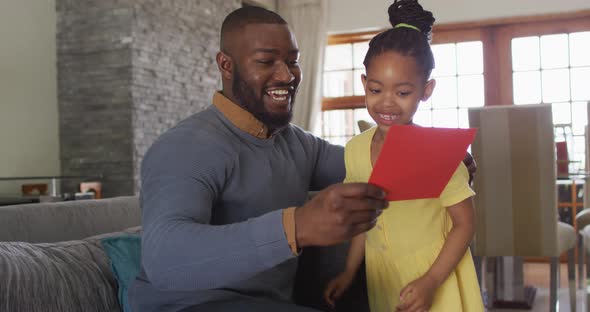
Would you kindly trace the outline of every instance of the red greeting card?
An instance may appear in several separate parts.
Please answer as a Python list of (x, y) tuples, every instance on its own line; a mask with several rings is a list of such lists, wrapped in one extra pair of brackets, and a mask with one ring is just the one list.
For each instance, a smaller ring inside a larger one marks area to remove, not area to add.
[(468, 146), (473, 142), (477, 129), (436, 128), (405, 125), (395, 125), (390, 127), (383, 146), (373, 169), (369, 182), (383, 188), (387, 193), (387, 200), (392, 201), (431, 198), (438, 198), (460, 163), (464, 159)]

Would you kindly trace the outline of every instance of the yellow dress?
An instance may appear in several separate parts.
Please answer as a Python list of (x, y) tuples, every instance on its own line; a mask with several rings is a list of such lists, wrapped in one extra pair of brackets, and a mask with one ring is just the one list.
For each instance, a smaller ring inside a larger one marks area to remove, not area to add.
[[(468, 184), (468, 173), (466, 167), (461, 163), (439, 198), (401, 201), (392, 201), (379, 218), (375, 227), (368, 232), (365, 250), (367, 283), (370, 307), (372, 312), (391, 312), (399, 303), (399, 294), (403, 287), (423, 275), (431, 267), (443, 246), (446, 234), (452, 226), (452, 222), (445, 208), (474, 195)], [(430, 311), (475, 312), (484, 310), (476, 274), (469, 249), (455, 269), (437, 291)], [(345, 182), (368, 182), (372, 168), (370, 155), (371, 141), (377, 128), (374, 127), (351, 139), (345, 147), (346, 177)]]

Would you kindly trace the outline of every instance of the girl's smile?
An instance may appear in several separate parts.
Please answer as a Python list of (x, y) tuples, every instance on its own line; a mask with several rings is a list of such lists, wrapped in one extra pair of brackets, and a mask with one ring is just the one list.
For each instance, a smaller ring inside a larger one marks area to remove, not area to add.
[(361, 76), (365, 90), (367, 110), (372, 118), (377, 124), (380, 132), (386, 133), (392, 124), (411, 124), (414, 115), (420, 102), (428, 99), (432, 93), (435, 85), (435, 80), (426, 80), (423, 69), (414, 57), (405, 55), (392, 51), (388, 51), (375, 56), (370, 62), (367, 68), (367, 75)]

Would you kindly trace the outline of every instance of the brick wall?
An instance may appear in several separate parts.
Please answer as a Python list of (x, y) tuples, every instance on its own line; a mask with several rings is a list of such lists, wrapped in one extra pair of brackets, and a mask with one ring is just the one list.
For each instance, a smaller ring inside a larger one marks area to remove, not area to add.
[[(103, 174), (103, 196), (108, 197), (138, 193), (140, 163), (147, 149), (159, 135), (182, 119), (209, 106), (212, 93), (221, 86), (215, 60), (219, 39), (219, 29), (225, 15), (242, 5), (239, 0), (177, 0), (171, 1), (138, 0), (57, 0), (57, 38), (58, 102), (60, 118), (60, 144), (62, 175), (88, 175)], [(75, 191), (76, 181), (69, 181), (62, 186), (63, 191)]]

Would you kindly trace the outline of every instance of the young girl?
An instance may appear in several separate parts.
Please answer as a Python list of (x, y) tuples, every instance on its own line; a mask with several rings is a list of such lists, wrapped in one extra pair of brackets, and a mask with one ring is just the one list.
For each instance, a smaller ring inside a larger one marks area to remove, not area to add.
[[(469, 186), (467, 168), (461, 163), (439, 198), (398, 201), (390, 202), (389, 209), (384, 209), (374, 228), (352, 239), (345, 271), (329, 283), (324, 295), (327, 302), (332, 305), (350, 285), (364, 257), (366, 258), (366, 270), (370, 307), (373, 312), (408, 311), (484, 311), (476, 274), (468, 246), (474, 234), (474, 215), (471, 197), (475, 195)], [(434, 19), (431, 12), (424, 10), (416, 0), (396, 0), (389, 8), (389, 19), (393, 28), (379, 34), (371, 40), (364, 62), (367, 74), (362, 76), (368, 112), (378, 125), (349, 140), (345, 150), (346, 182), (367, 182), (390, 126), (396, 124), (410, 125), (419, 103), (429, 98), (435, 86), (435, 81), (429, 78), (435, 63), (429, 43), (430, 33)]]

